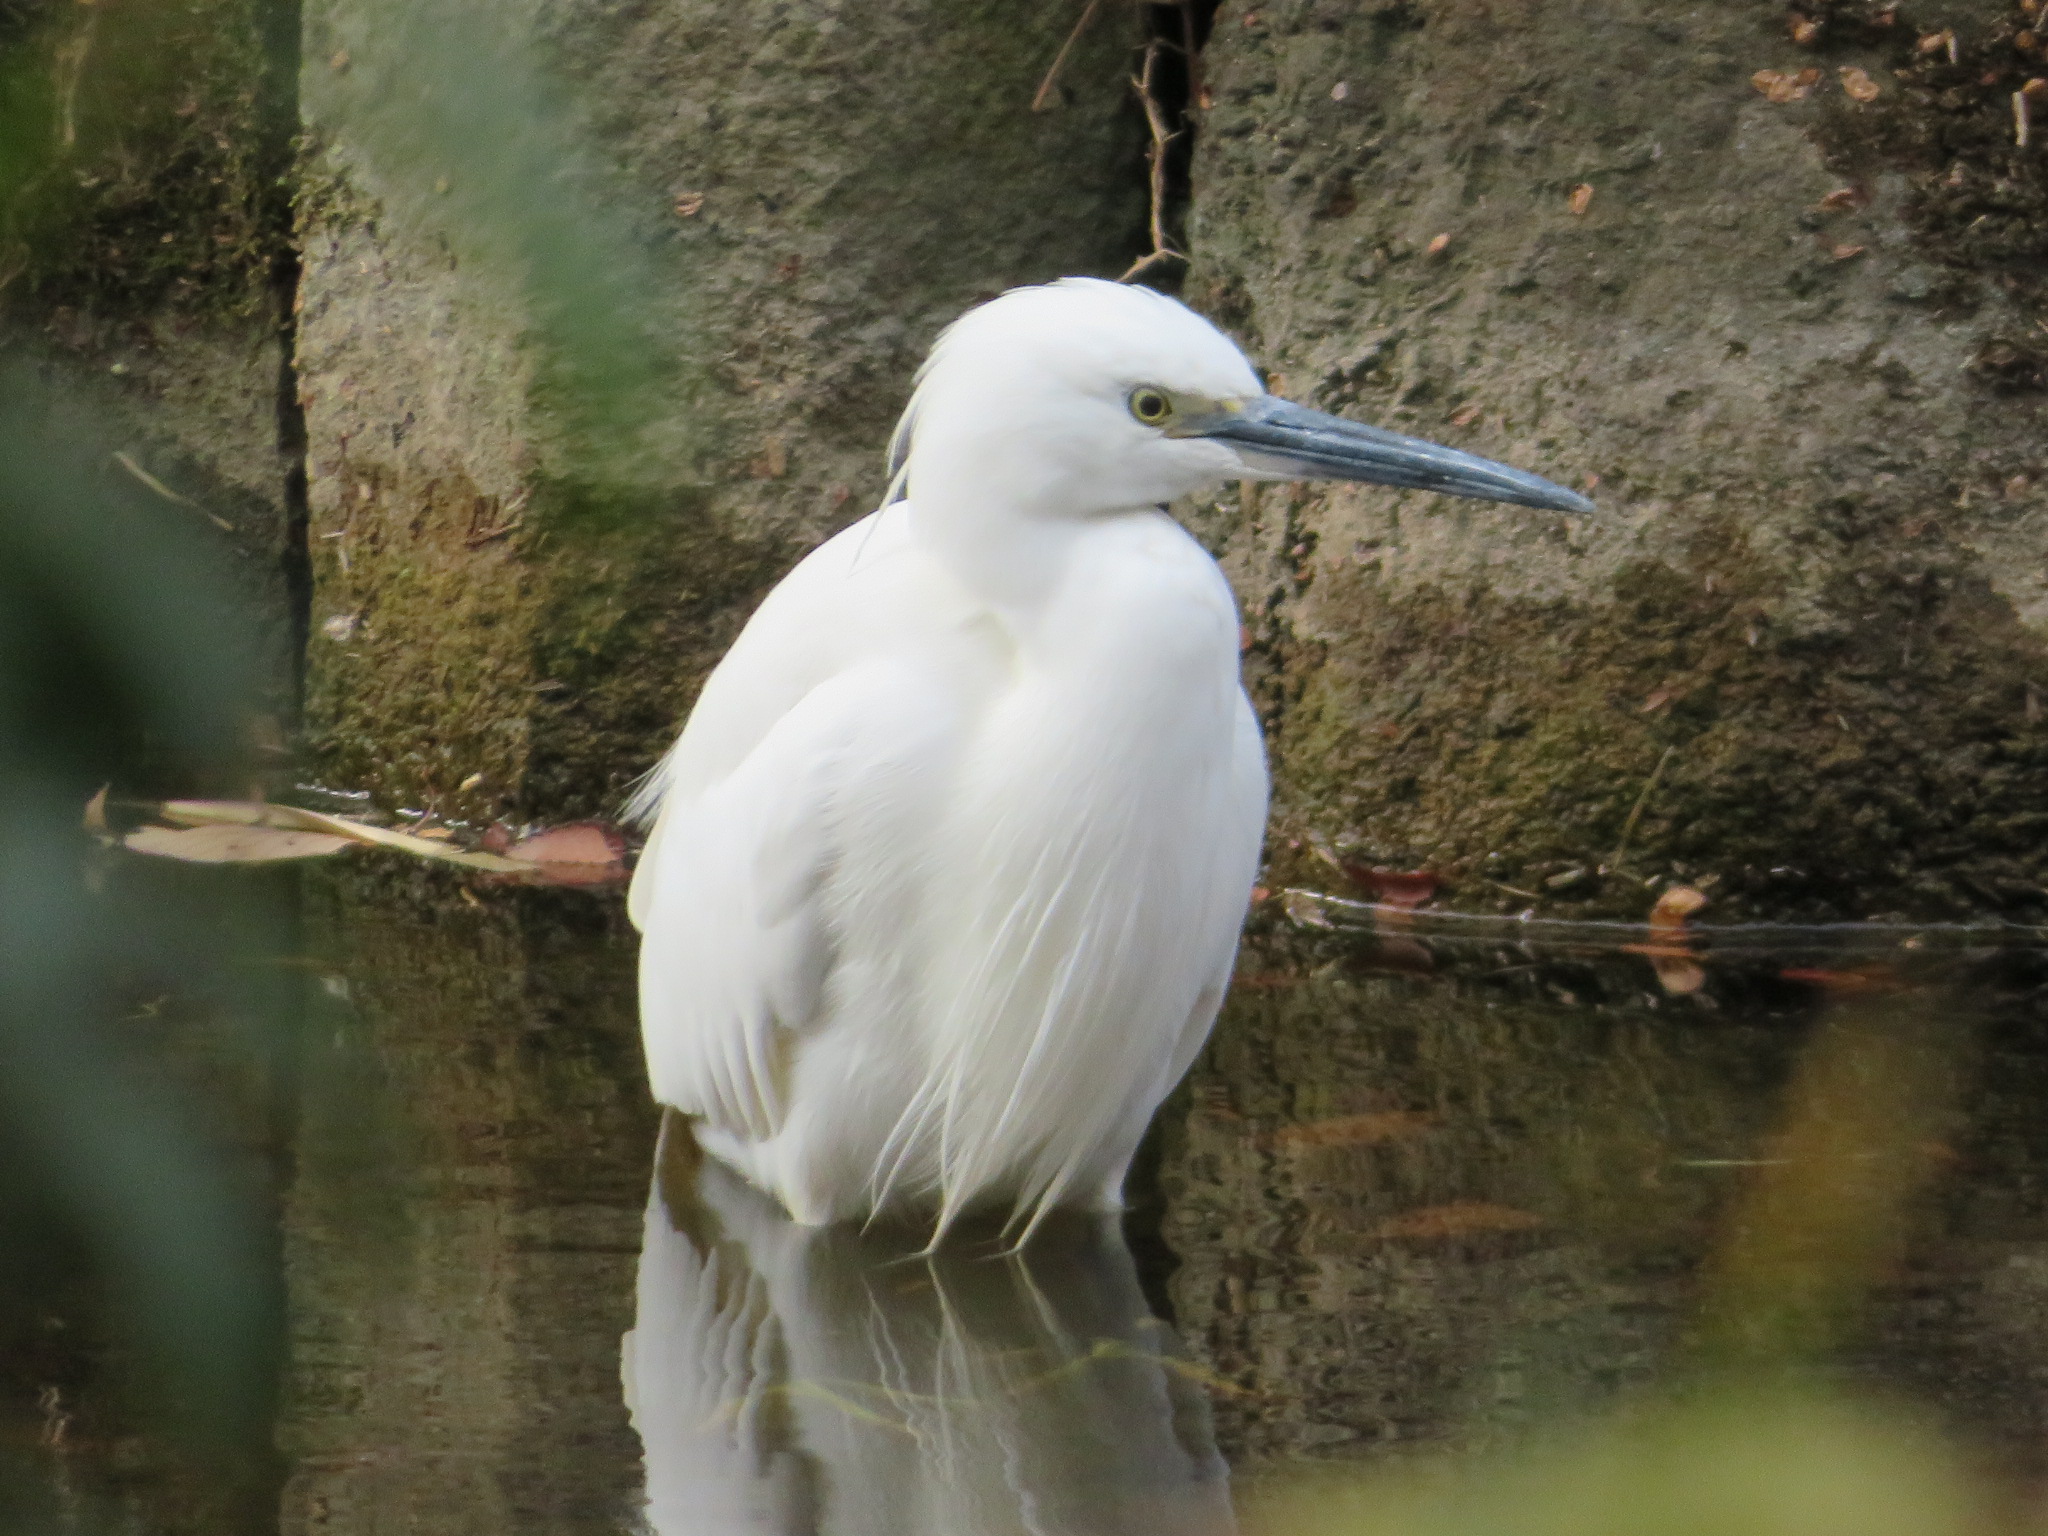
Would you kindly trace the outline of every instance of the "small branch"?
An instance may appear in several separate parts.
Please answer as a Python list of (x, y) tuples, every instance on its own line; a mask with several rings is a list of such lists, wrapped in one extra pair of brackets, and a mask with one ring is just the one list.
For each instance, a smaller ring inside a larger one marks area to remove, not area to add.
[(206, 518), (222, 531), (231, 534), (236, 531), (234, 524), (220, 517), (188, 498), (174, 491), (146, 470), (127, 451), (116, 451), (112, 456), (115, 462), (140, 483), (164, 499), (192, 510)]
[(1615, 851), (1605, 866), (1611, 870), (1619, 870), (1630, 840), (1649, 797), (1659, 781), (1666, 766), (1676, 750), (1676, 745), (1666, 747), (1629, 813)]
[(1149, 153), (1149, 234), (1153, 248), (1138, 259), (1119, 279), (1127, 283), (1165, 261), (1188, 259), (1168, 239), (1164, 225), (1167, 190), (1167, 150), (1180, 133), (1169, 124), (1155, 89), (1155, 73), (1162, 42), (1156, 38), (1147, 45), (1140, 75), (1132, 81), (1145, 111), (1151, 138)]
[(1068, 57), (1092, 24), (1102, 8), (1103, 0), (1089, 0), (1082, 14), (1056, 54), (1031, 103), (1031, 111), (1038, 112), (1046, 110), (1060, 74)]

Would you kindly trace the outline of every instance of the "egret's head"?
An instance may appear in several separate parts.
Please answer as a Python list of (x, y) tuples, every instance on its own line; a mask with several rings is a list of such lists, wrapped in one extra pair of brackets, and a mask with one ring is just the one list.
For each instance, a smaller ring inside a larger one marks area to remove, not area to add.
[(1018, 503), (1079, 515), (1159, 504), (1232, 480), (1342, 479), (1430, 489), (1447, 494), (1565, 510), (1591, 510), (1586, 499), (1538, 477), (1481, 458), (1301, 407), (1268, 395), (1239, 349), (1207, 320), (1152, 289), (1071, 277), (1045, 286), (1015, 289), (967, 313), (943, 334), (924, 367), (890, 453), (892, 473), (906, 470), (913, 494), (927, 476), (973, 491), (977, 480), (1011, 491)]

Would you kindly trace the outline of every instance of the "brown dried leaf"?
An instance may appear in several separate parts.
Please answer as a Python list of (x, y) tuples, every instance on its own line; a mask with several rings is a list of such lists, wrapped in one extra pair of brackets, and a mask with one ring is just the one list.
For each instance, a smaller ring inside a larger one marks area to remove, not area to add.
[(613, 883), (626, 878), (626, 841), (618, 829), (602, 822), (585, 821), (548, 829), (524, 838), (511, 847), (506, 857), (536, 866), (525, 878), (531, 883), (583, 886)]
[(1441, 255), (1450, 246), (1452, 237), (1449, 233), (1440, 233), (1429, 241), (1427, 247), (1427, 254), (1433, 257)]
[(1881, 93), (1881, 86), (1864, 70), (1855, 66), (1842, 66), (1838, 73), (1845, 92), (1859, 102), (1875, 101)]
[(693, 217), (701, 211), (705, 203), (706, 197), (704, 193), (699, 191), (690, 191), (679, 194), (674, 201), (673, 210), (678, 217), (685, 218)]
[(1863, 245), (1847, 244), (1839, 244), (1831, 247), (1829, 253), (1832, 260), (1839, 262), (1850, 260), (1865, 253), (1867, 248)]
[(1466, 407), (1451, 418), (1451, 425), (1460, 428), (1469, 426), (1479, 418), (1482, 413), (1482, 407), (1475, 404)]
[(1406, 909), (1418, 908), (1434, 897), (1439, 885), (1439, 877), (1431, 871), (1392, 871), (1346, 862), (1341, 867), (1346, 876), (1381, 904)]
[(488, 870), (517, 871), (527, 866), (480, 852), (473, 853), (433, 840), (332, 815), (264, 802), (176, 800), (164, 802), (157, 811), (166, 821), (185, 826), (224, 825), (279, 828), (324, 833), (413, 853), (440, 861)]
[(327, 856), (349, 846), (352, 840), (338, 835), (265, 826), (203, 825), (186, 828), (147, 826), (131, 832), (122, 840), (125, 846), (134, 852), (198, 863), (256, 863)]
[(1594, 194), (1594, 187), (1588, 183), (1582, 183), (1574, 187), (1569, 196), (1569, 209), (1574, 216), (1582, 216), (1587, 212)]
[(1802, 100), (1810, 94), (1821, 78), (1818, 69), (1808, 68), (1797, 72), (1765, 69), (1755, 72), (1751, 78), (1751, 85), (1773, 103), (1783, 104)]
[(1793, 41), (1801, 46), (1812, 45), (1818, 38), (1822, 29), (1821, 22), (1795, 12), (1789, 16), (1789, 31)]
[(1684, 886), (1673, 886), (1662, 893), (1651, 909), (1648, 921), (1653, 935), (1668, 940), (1682, 937), (1689, 917), (1708, 904), (1709, 899), (1698, 890)]
[(1445, 1204), (1415, 1209), (1389, 1219), (1377, 1227), (1375, 1235), (1382, 1238), (1440, 1239), (1482, 1234), (1527, 1231), (1544, 1225), (1543, 1219), (1531, 1213), (1494, 1203), (1474, 1201), (1456, 1201)]
[(1430, 1129), (1435, 1123), (1435, 1116), (1413, 1111), (1384, 1111), (1323, 1119), (1281, 1126), (1272, 1133), (1271, 1142), (1275, 1147), (1288, 1150), (1375, 1145)]
[(1867, 195), (1857, 186), (1845, 186), (1829, 193), (1818, 202), (1817, 206), (1821, 211), (1834, 212), (1848, 211), (1863, 206), (1867, 201)]

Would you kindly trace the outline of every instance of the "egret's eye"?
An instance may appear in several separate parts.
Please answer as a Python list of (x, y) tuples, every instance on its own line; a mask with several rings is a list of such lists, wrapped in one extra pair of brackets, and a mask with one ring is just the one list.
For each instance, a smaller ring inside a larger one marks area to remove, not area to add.
[(1157, 426), (1168, 420), (1173, 414), (1172, 403), (1165, 393), (1155, 387), (1141, 386), (1132, 391), (1128, 399), (1129, 410), (1135, 419), (1148, 426)]

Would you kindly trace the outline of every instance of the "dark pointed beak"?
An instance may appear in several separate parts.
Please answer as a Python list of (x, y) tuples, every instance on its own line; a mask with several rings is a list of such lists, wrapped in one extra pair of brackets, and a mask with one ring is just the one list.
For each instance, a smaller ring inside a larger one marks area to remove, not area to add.
[(1423, 489), (1448, 495), (1564, 511), (1589, 512), (1595, 509), (1589, 499), (1535, 475), (1472, 454), (1316, 411), (1272, 396), (1263, 396), (1244, 402), (1241, 407), (1188, 422), (1177, 435), (1208, 437), (1234, 446), (1254, 473), (1272, 479), (1335, 479)]

